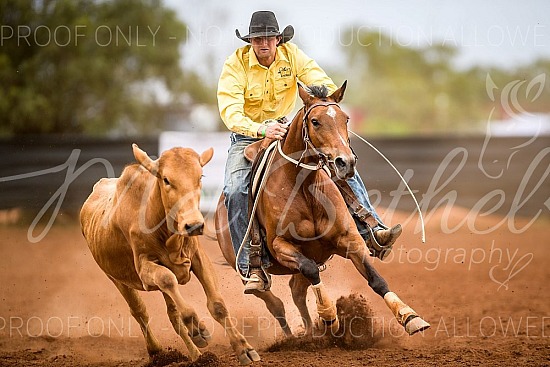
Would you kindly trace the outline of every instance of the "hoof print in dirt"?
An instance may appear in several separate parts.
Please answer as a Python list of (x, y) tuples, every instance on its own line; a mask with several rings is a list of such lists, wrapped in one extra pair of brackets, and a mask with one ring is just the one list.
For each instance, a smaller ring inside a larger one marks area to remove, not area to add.
[(336, 305), (338, 312), (338, 317), (340, 321), (340, 328), (336, 335), (331, 335), (335, 345), (345, 349), (357, 350), (370, 348), (380, 339), (380, 335), (376, 329), (374, 313), (371, 308), (367, 300), (362, 295), (352, 294), (346, 297), (341, 297), (337, 300)]
[(150, 359), (149, 363), (143, 366), (146, 367), (162, 367), (167, 366), (175, 363), (178, 367), (182, 363), (190, 363), (190, 359), (177, 350), (169, 349), (166, 351), (162, 351), (158, 353), (153, 355)]
[(288, 337), (277, 342), (267, 348), (267, 352), (296, 351), (305, 351), (312, 352), (336, 346), (344, 349), (353, 350), (367, 349), (371, 347), (380, 339), (380, 335), (376, 330), (375, 320), (372, 309), (367, 301), (362, 295), (352, 294), (346, 297), (340, 297), (336, 303), (337, 313), (340, 324), (340, 326), (337, 332), (333, 332), (329, 330), (314, 330), (314, 335), (306, 335), (299, 337)]
[(180, 352), (176, 350), (169, 349), (168, 351), (164, 351), (157, 354), (152, 357), (149, 363), (148, 363), (143, 367), (166, 367), (164, 366), (173, 367), (221, 367), (222, 363), (216, 355), (210, 352), (206, 352), (200, 356), (196, 361), (192, 361)]

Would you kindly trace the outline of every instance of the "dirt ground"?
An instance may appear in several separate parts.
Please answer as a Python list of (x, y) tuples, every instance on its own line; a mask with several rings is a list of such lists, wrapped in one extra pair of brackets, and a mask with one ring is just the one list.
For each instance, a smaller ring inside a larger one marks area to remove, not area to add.
[[(350, 295), (367, 303), (374, 328), (368, 336), (360, 329), (357, 341), (371, 338), (369, 343), (355, 345), (350, 339), (345, 345), (324, 339), (283, 341), (280, 330), (260, 300), (242, 294), (242, 286), (233, 270), (224, 265), (216, 243), (205, 237), (202, 242), (214, 263), (226, 301), (242, 332), (260, 353), (262, 360), (255, 366), (455, 366), (550, 366), (550, 306), (547, 283), (550, 278), (549, 218), (524, 218), (475, 215), (464, 209), (455, 207), (427, 213), (427, 242), (421, 244), (416, 218), (404, 213), (383, 213), (392, 223), (403, 222), (404, 232), (390, 258), (384, 262), (374, 261), (376, 267), (397, 294), (433, 326), (421, 334), (409, 337), (395, 321), (381, 298), (375, 295), (348, 260), (333, 259), (321, 276), (334, 300)], [(120, 294), (96, 265), (76, 224), (69, 220), (52, 228), (21, 226), (0, 226), (0, 366), (100, 366), (115, 367), (161, 365), (160, 361), (150, 362), (139, 329)], [(238, 366), (221, 327), (213, 322), (205, 307), (205, 296), (195, 279), (180, 290), (213, 332), (213, 339), (196, 366)], [(169, 324), (161, 294), (153, 292), (142, 294), (150, 315), (153, 332), (171, 354), (188, 352)], [(274, 277), (274, 291), (284, 300), (291, 327), (299, 333), (299, 317), (287, 287), (288, 276)], [(164, 362), (172, 366), (189, 366), (184, 356)], [(308, 300), (313, 315), (315, 298), (310, 294)], [(365, 313), (355, 319), (364, 321)], [(42, 233), (44, 238), (34, 243)]]

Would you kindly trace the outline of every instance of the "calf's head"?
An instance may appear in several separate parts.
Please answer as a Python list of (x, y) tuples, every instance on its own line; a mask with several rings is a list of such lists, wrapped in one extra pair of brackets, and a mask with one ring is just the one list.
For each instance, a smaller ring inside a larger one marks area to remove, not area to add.
[(190, 148), (173, 148), (162, 153), (158, 159), (153, 160), (135, 144), (133, 144), (133, 152), (136, 159), (143, 167), (156, 177), (158, 188), (160, 192), (160, 200), (158, 204), (164, 207), (168, 228), (172, 231), (184, 235), (190, 236), (203, 234), (204, 219), (199, 207), (202, 172), (202, 167), (210, 161), (213, 155), (213, 148), (209, 148), (200, 155)]

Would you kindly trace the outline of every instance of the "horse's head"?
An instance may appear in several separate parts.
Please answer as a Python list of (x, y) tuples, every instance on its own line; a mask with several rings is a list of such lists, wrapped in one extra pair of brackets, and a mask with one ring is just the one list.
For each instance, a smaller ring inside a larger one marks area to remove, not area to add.
[(340, 88), (330, 95), (328, 95), (328, 89), (324, 86), (315, 86), (305, 87), (299, 86), (299, 93), (300, 97), (304, 103), (303, 134), (304, 139), (311, 149), (315, 151), (324, 159), (328, 162), (330, 167), (339, 179), (346, 179), (352, 177), (355, 173), (356, 157), (351, 148), (349, 143), (348, 130), (348, 123), (349, 117), (346, 113), (342, 111), (338, 104), (343, 98), (347, 82), (346, 80)]

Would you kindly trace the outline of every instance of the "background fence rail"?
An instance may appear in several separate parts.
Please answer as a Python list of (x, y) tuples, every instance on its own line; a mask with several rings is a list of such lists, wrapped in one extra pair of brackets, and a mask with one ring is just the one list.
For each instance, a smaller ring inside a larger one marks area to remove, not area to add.
[[(548, 214), (550, 207), (550, 186), (548, 178), (550, 163), (550, 137), (538, 137), (525, 146), (529, 138), (492, 138), (484, 149), (485, 137), (452, 138), (448, 137), (416, 137), (412, 138), (378, 138), (369, 140), (388, 157), (399, 170), (409, 178), (409, 184), (415, 190), (418, 201), (423, 200), (424, 210), (448, 203), (470, 208), (478, 204), (485, 212), (495, 207), (497, 213), (531, 216), (540, 212)], [(95, 139), (79, 137), (61, 137), (41, 136), (0, 140), (0, 209), (21, 208), (35, 216), (43, 208), (52, 210), (58, 203), (63, 212), (75, 216), (97, 180), (108, 176), (110, 168), (117, 177), (125, 165), (134, 161), (130, 143), (135, 142), (151, 155), (157, 155), (159, 146), (157, 138), (115, 139)], [(388, 164), (370, 148), (357, 140), (353, 140), (354, 149), (359, 157), (358, 168), (375, 204), (384, 207), (393, 206), (398, 196), (399, 179)], [(414, 210), (413, 201), (406, 195), (397, 200), (397, 208), (403, 210)], [(224, 177), (220, 171), (220, 181)], [(455, 158), (446, 162), (451, 156)]]

